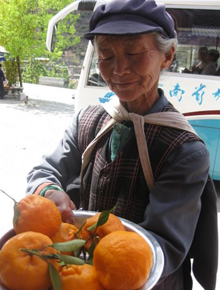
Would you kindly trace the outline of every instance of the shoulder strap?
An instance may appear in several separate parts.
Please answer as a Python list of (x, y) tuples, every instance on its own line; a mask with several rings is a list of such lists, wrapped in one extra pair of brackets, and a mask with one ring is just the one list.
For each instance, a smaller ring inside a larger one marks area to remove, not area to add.
[(83, 151), (82, 158), (82, 163), (80, 176), (82, 177), (82, 174), (85, 168), (89, 162), (92, 152), (97, 143), (100, 139), (103, 136), (109, 131), (110, 131), (116, 122), (114, 119), (110, 119), (108, 123), (100, 130), (96, 136), (89, 144), (84, 152)]

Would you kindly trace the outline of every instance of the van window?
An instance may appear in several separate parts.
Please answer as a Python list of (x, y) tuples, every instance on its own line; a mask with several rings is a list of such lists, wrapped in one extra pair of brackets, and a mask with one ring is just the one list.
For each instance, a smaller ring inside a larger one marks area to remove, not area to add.
[[(194, 74), (211, 75), (220, 76), (220, 60), (219, 56), (220, 50), (220, 10), (193, 9), (167, 8), (167, 10), (174, 20), (178, 37), (178, 45), (173, 62), (168, 70), (170, 72), (179, 73)], [(97, 86), (102, 87), (107, 86), (100, 75), (97, 65), (97, 56), (94, 52), (89, 72), (87, 83), (88, 86)]]
[(94, 49), (93, 54), (93, 55), (90, 67), (89, 74), (87, 82), (88, 87), (89, 86), (93, 86), (106, 87), (107, 85), (103, 79), (100, 73), (99, 74), (98, 65), (98, 60), (97, 55)]
[[(177, 62), (174, 72), (202, 74), (207, 75), (216, 75), (219, 66), (220, 36), (220, 10), (192, 9), (168, 9), (167, 10), (174, 19), (178, 36), (178, 45), (174, 61)], [(197, 71), (195, 68), (200, 62), (204, 62), (206, 69), (201, 66)], [(171, 72), (173, 68), (171, 64)]]

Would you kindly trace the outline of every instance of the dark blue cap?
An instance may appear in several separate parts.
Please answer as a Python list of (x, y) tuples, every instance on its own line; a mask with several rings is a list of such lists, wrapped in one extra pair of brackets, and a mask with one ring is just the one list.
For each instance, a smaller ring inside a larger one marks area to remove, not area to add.
[(102, 5), (98, 6), (90, 20), (89, 25), (89, 32), (84, 35), (84, 39), (85, 38), (92, 41), (95, 35), (127, 35), (144, 34), (152, 32), (157, 32), (161, 34), (164, 38), (176, 38), (176, 34), (174, 26), (174, 22), (172, 18), (166, 11), (165, 6), (161, 4), (157, 5), (154, 0), (114, 0)]

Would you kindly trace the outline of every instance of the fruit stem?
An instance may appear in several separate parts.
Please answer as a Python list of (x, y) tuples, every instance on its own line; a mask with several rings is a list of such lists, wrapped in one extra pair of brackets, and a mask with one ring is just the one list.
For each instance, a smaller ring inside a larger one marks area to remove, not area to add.
[(1, 189), (0, 190), (1, 192), (14, 201), (14, 203), (18, 204), (18, 203), (14, 198), (9, 195), (4, 191)]
[(30, 255), (35, 255), (41, 257), (43, 256), (37, 252), (39, 251), (37, 250), (32, 250), (28, 249), (20, 248), (20, 251), (28, 253)]
[(81, 232), (83, 227), (86, 223), (86, 221), (85, 221), (74, 235), (77, 239), (79, 234)]
[(41, 258), (42, 259), (47, 261), (47, 259), (57, 259), (57, 256), (54, 254), (44, 255), (40, 253), (40, 250), (35, 250), (20, 248), (20, 251), (28, 253), (30, 255), (35, 255)]

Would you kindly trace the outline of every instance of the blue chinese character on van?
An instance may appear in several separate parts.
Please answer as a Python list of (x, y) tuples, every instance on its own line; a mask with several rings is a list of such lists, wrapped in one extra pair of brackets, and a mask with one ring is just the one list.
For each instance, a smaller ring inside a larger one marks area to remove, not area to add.
[(218, 100), (220, 97), (220, 89), (218, 89), (217, 92), (213, 93), (215, 99)]
[(177, 83), (172, 91), (171, 89), (170, 92), (169, 91), (171, 97), (176, 97), (180, 103), (181, 99), (182, 100), (183, 95), (185, 92), (185, 91), (181, 89), (179, 83)]
[(196, 101), (197, 101), (199, 105), (201, 105), (203, 101), (203, 96), (205, 92), (204, 90), (203, 90), (206, 86), (202, 84), (201, 83), (199, 89), (198, 87), (194, 88), (197, 90), (191, 95), (196, 97)]

